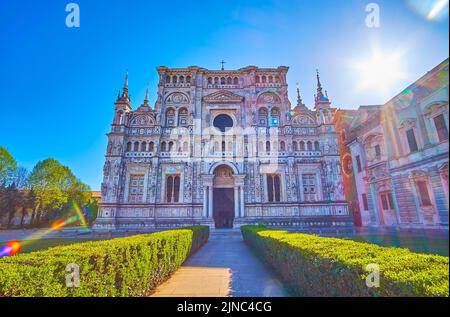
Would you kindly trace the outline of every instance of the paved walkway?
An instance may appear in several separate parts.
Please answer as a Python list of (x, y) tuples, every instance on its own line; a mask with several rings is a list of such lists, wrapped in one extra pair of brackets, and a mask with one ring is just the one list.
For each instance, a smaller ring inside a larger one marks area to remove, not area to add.
[(212, 232), (207, 244), (185, 262), (181, 268), (167, 281), (158, 287), (152, 297), (223, 297), (228, 296), (247, 297), (278, 297), (291, 296), (274, 274), (255, 256), (244, 242), (240, 232), (234, 231), (220, 231)]

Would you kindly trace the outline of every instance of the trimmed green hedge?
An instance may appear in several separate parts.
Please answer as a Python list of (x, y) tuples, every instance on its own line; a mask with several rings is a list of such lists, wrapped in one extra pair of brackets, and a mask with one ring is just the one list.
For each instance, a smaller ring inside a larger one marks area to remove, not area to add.
[[(321, 237), (313, 235), (268, 229), (260, 226), (242, 226), (241, 230), (245, 241), (276, 271), (296, 294), (306, 296), (449, 296), (449, 258), (443, 256), (414, 253), (406, 249), (391, 247), (382, 247), (377, 245), (336, 238)], [(366, 265), (376, 263), (380, 269), (380, 287), (366, 287), (366, 277), (372, 272), (366, 271)]]
[[(102, 241), (78, 243), (71, 245), (54, 247), (44, 251), (39, 251), (0, 259), (0, 296), (49, 296), (53, 297), (74, 296), (144, 296), (165, 280), (194, 252), (207, 242), (209, 235), (209, 228), (205, 226), (194, 226), (180, 229), (148, 234), (139, 235)], [(80, 272), (80, 287), (66, 287), (66, 275), (71, 274), (66, 269), (67, 265), (73, 263), (78, 265)]]

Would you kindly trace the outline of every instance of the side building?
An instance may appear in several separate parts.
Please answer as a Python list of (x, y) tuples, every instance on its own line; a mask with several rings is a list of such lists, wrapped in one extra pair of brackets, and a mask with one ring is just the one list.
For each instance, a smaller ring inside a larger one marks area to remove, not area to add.
[[(352, 199), (357, 198), (357, 208), (360, 212), (362, 226), (396, 226), (412, 228), (448, 228), (449, 219), (448, 168), (449, 142), (449, 102), (448, 69), (448, 58), (382, 106), (361, 106), (356, 113), (346, 114), (351, 116), (350, 123), (345, 126), (340, 125), (339, 134), (346, 137), (345, 146), (349, 149), (352, 163), (353, 181), (346, 190), (354, 193)], [(347, 111), (339, 110), (343, 114)]]

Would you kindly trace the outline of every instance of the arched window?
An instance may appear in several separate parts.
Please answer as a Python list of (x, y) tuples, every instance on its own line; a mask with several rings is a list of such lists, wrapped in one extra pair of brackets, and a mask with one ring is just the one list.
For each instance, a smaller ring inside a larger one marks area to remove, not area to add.
[(161, 152), (166, 152), (167, 148), (166, 150), (166, 142), (163, 141), (161, 144)]
[(136, 141), (134, 144), (133, 152), (134, 150), (134, 152), (138, 152), (139, 150), (139, 142)]
[(262, 83), (266, 83), (266, 76), (262, 76)]
[(281, 179), (279, 175), (277, 174), (267, 174), (267, 185), (268, 201), (271, 202), (280, 202), (281, 200)]
[(217, 140), (216, 142), (215, 140), (213, 149), (214, 151), (212, 152), (218, 152), (219, 150), (219, 144)]
[(180, 176), (176, 175), (178, 176), (174, 176), (174, 187), (173, 198), (174, 202), (178, 202), (179, 200), (180, 181)]
[(183, 152), (188, 152), (189, 147), (188, 142), (185, 141), (183, 144)]
[(269, 76), (268, 78), (268, 82), (271, 83), (273, 83), (273, 76)]
[(182, 108), (179, 110), (178, 117), (178, 124), (179, 126), (183, 126), (188, 124), (188, 110), (186, 108)]
[(239, 80), (238, 77), (234, 77), (233, 82), (234, 85), (238, 85), (239, 84)]
[(270, 151), (270, 142), (268, 141), (266, 141), (266, 152), (269, 153)]
[(219, 79), (220, 78), (216, 77), (214, 79), (214, 84), (219, 84)]
[(282, 141), (280, 143), (280, 151), (285, 151), (286, 150), (285, 147), (285, 143), (286, 142)]
[(226, 145), (225, 141), (222, 141), (221, 146), (221, 151), (224, 152), (226, 151)]
[(312, 142), (311, 141), (307, 141), (307, 149), (308, 151), (312, 151)]
[(191, 76), (187, 76), (186, 79), (186, 83), (191, 83)]
[(260, 77), (258, 76), (255, 77), (255, 82), (258, 83), (260, 83)]
[(170, 83), (171, 82), (171, 78), (170, 75), (166, 75), (166, 83)]
[(278, 108), (273, 108), (271, 111), (271, 126), (279, 126), (280, 122), (280, 110), (279, 112)]
[(168, 144), (168, 152), (172, 152), (174, 149), (174, 144), (171, 140)]
[(227, 84), (230, 85), (232, 84), (232, 79), (233, 78), (229, 77), (227, 79)]
[(149, 152), (153, 152), (154, 150), (154, 142), (149, 142), (148, 146), (148, 150)]
[(118, 111), (117, 116), (117, 124), (119, 125), (123, 124), (123, 113), (122, 111)]
[(315, 141), (314, 143), (314, 147), (315, 151), (319, 151), (320, 150), (320, 146), (318, 141)]
[(147, 144), (144, 140), (141, 144), (141, 152), (146, 152), (147, 150)]
[(184, 76), (180, 76), (179, 78), (179, 82), (182, 83), (184, 83)]
[(268, 117), (268, 113), (266, 109), (264, 108), (260, 108), (258, 112), (258, 122), (260, 126), (267, 126)]
[(300, 151), (305, 151), (305, 145), (304, 141), (300, 141)]
[(280, 77), (279, 76), (275, 76), (275, 83), (280, 83), (281, 81), (280, 82)]
[(166, 181), (166, 201), (168, 202), (172, 202), (173, 192), (173, 176), (167, 176)]
[(179, 200), (180, 180), (180, 176), (178, 175), (167, 175), (166, 178), (166, 201), (169, 202), (178, 202)]
[(175, 124), (175, 111), (172, 109), (168, 109), (166, 112), (166, 126), (174, 126)]
[(298, 151), (298, 145), (296, 141), (293, 141), (292, 145), (292, 149), (294, 152)]
[(132, 144), (131, 142), (128, 142), (126, 147), (126, 151), (129, 152), (131, 152)]
[(221, 77), (221, 81), (219, 82), (223, 85), (226, 84), (226, 80), (225, 77)]
[(177, 76), (173, 76), (172, 79), (172, 83), (177, 83)]
[(208, 80), (208, 84), (212, 84), (213, 82), (212, 77), (209, 77)]

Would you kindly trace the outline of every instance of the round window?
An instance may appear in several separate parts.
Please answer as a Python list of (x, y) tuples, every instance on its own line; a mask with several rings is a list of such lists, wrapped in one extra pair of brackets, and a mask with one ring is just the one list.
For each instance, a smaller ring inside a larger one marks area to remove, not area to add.
[(233, 127), (233, 122), (232, 118), (228, 115), (224, 114), (220, 114), (214, 118), (213, 125), (215, 127), (221, 131), (222, 132), (224, 132), (228, 130), (232, 127)]

